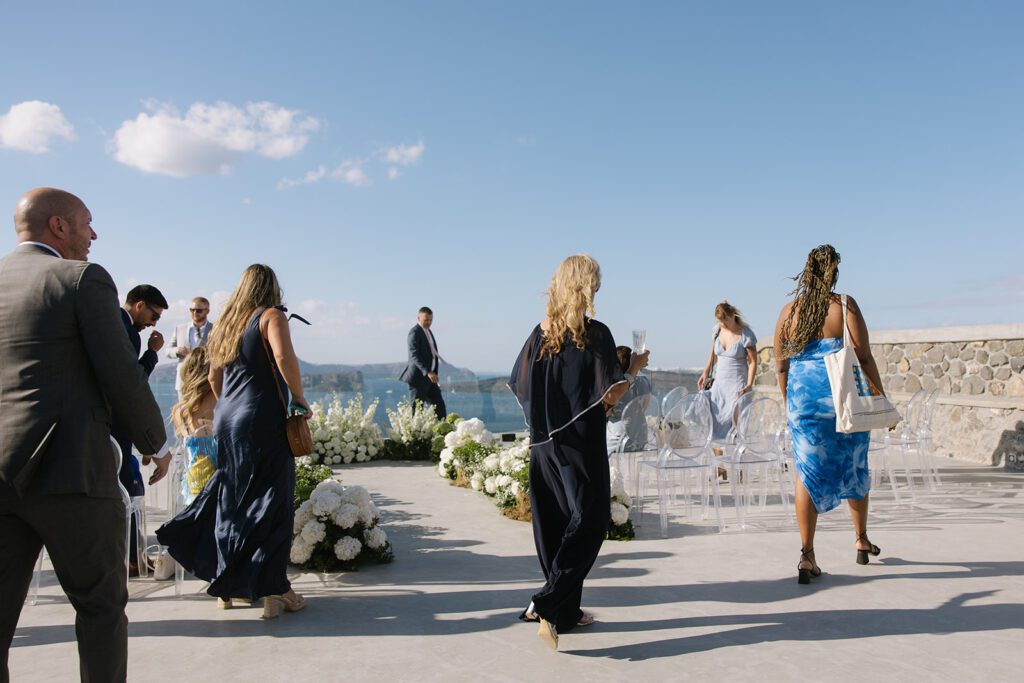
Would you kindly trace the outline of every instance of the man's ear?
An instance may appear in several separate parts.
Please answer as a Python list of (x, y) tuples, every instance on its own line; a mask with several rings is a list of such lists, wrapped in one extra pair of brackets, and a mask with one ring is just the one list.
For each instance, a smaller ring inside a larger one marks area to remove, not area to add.
[(48, 227), (51, 234), (60, 238), (65, 238), (67, 231), (64, 219), (60, 216), (51, 216), (48, 220)]

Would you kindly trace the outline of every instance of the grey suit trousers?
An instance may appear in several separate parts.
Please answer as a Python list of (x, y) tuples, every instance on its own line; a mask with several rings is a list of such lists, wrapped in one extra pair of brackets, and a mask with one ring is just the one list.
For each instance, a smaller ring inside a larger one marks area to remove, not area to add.
[[(20, 613), (26, 597), (40, 549), (46, 547), (60, 584), (76, 611), (76, 631), (82, 681), (125, 681), (127, 676), (127, 620), (125, 609), (128, 600), (126, 558), (126, 515), (123, 500), (69, 494), (65, 495), (28, 495), (24, 498), (0, 500), (0, 586), (4, 591), (0, 603), (0, 683), (9, 682), (8, 657)], [(26, 677), (30, 672), (20, 670), (18, 678)]]

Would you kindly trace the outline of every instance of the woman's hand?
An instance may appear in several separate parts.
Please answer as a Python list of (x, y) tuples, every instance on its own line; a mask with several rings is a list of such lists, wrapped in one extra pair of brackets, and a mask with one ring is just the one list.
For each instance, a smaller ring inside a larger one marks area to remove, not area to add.
[(707, 372), (703, 372), (700, 376), (697, 382), (697, 388), (702, 391), (707, 380)]
[(308, 420), (311, 416), (311, 409), (309, 404), (303, 396), (299, 396), (293, 395), (290, 402), (289, 409), (293, 407), (301, 408), (303, 416)]
[(739, 397), (751, 391), (752, 391), (752, 385), (748, 384), (739, 390), (736, 394), (737, 397)]
[(640, 354), (633, 352), (632, 351), (629, 369), (629, 374), (636, 376), (635, 375), (640, 371), (647, 367), (649, 358), (650, 350), (647, 350)]

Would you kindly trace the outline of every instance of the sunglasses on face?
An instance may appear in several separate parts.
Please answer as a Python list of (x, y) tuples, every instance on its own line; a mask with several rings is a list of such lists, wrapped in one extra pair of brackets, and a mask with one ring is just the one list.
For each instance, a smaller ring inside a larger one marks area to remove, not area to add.
[(155, 323), (159, 321), (162, 315), (154, 309), (151, 305), (147, 304), (145, 305), (150, 311), (152, 315), (151, 316), (152, 322)]
[(190, 308), (189, 310), (193, 313), (197, 313), (201, 312), (205, 313), (210, 309), (206, 308)]

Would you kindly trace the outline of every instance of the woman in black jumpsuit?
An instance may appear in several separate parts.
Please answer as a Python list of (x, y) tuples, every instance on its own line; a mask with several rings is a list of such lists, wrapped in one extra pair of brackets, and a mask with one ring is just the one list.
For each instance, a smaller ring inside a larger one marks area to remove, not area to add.
[(634, 380), (636, 372), (646, 366), (648, 353), (633, 355), (628, 373), (623, 374), (616, 355), (616, 346), (608, 327), (586, 315), (593, 314), (593, 298), (600, 285), (600, 268), (595, 260), (585, 254), (568, 257), (555, 272), (548, 293), (547, 318), (530, 333), (513, 369), (509, 385), (523, 408), (531, 439), (530, 492), (535, 543), (546, 583), (533, 597), (531, 605), (520, 618), (540, 622), (539, 636), (556, 649), (559, 634), (594, 621), (580, 609), (583, 583), (598, 554), (608, 527), (610, 507), (609, 467), (606, 449), (606, 410), (620, 399)]

